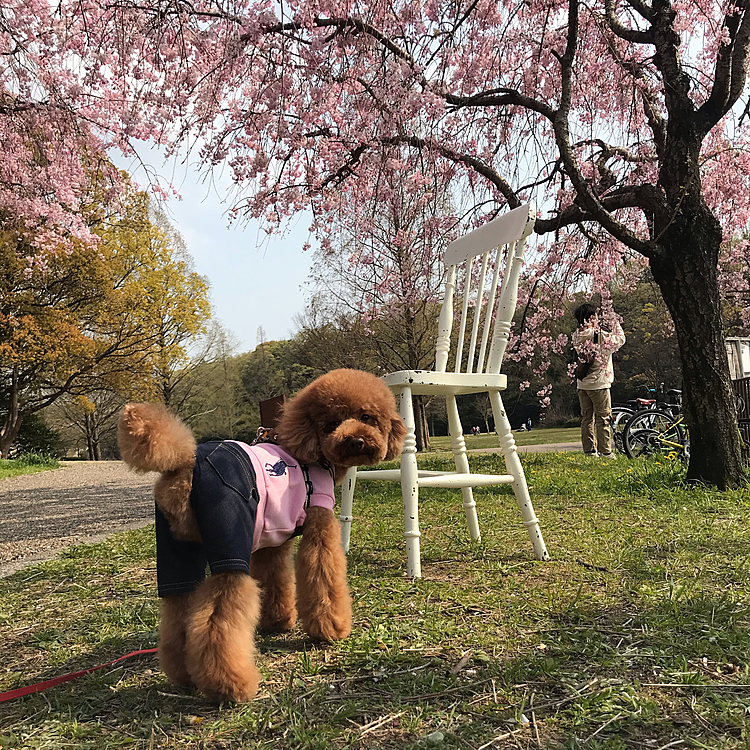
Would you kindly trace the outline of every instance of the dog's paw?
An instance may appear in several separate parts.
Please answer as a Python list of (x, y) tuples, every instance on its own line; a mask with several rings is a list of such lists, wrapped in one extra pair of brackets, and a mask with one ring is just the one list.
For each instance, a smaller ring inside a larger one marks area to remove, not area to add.
[(351, 616), (334, 617), (332, 613), (323, 613), (313, 620), (304, 624), (304, 629), (313, 640), (327, 642), (344, 639), (350, 635), (351, 631)]
[(257, 694), (261, 677), (260, 672), (254, 664), (246, 664), (241, 668), (232, 668), (217, 662), (212, 664), (206, 663), (201, 665), (200, 671), (193, 671), (192, 678), (197, 689), (210, 699), (218, 702), (227, 701), (242, 703), (252, 700)]
[(237, 679), (230, 684), (225, 685), (218, 689), (212, 690), (208, 688), (204, 692), (216, 700), (223, 701), (229, 701), (237, 703), (243, 703), (248, 702), (254, 698), (258, 691), (260, 679), (260, 674), (257, 669), (253, 669), (244, 680)]
[(287, 632), (292, 630), (296, 624), (297, 616), (296, 608), (293, 612), (286, 613), (284, 616), (280, 617), (263, 614), (260, 619), (258, 629), (261, 633), (268, 634)]

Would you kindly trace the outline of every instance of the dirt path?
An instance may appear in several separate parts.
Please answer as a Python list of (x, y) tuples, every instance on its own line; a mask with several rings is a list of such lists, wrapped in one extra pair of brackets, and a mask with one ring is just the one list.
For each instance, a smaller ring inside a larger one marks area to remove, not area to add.
[(0, 578), (35, 562), (52, 558), (63, 548), (75, 544), (98, 541), (112, 533), (145, 525), (153, 521), (153, 497), (151, 491), (156, 475), (138, 475), (128, 470), (121, 461), (85, 462), (87, 461), (64, 462), (59, 469), (0, 480)]

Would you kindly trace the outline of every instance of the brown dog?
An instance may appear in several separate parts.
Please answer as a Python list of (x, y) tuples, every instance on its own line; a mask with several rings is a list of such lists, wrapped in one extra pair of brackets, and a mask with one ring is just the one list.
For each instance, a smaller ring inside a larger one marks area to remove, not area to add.
[[(341, 546), (339, 523), (333, 512), (333, 483), (339, 484), (350, 466), (374, 464), (399, 455), (406, 432), (390, 391), (380, 379), (366, 372), (343, 369), (330, 372), (307, 386), (286, 404), (277, 431), (279, 445), (251, 446), (229, 441), (197, 445), (188, 427), (159, 404), (126, 404), (118, 422), (118, 441), (124, 461), (137, 471), (156, 471), (162, 474), (155, 487), (157, 511), (157, 553), (161, 618), (159, 653), (161, 668), (177, 686), (193, 684), (211, 698), (245, 701), (256, 695), (260, 676), (255, 664), (254, 634), (256, 627), (272, 632), (292, 629), (298, 613), (305, 631), (316, 640), (344, 639), (351, 631), (351, 603), (346, 580), (346, 559)], [(302, 531), (295, 567), (291, 537)], [(213, 574), (204, 580), (206, 562)]]

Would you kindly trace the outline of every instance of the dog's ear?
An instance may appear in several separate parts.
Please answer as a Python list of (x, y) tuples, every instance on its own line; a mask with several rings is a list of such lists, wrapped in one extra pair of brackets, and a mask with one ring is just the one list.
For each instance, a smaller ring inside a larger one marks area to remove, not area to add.
[(321, 448), (317, 430), (311, 414), (308, 395), (304, 391), (285, 403), (276, 430), (279, 444), (291, 455), (302, 463), (315, 463), (321, 458)]
[(396, 415), (391, 418), (391, 427), (388, 439), (388, 447), (385, 460), (392, 460), (402, 452), (405, 437), (407, 433), (403, 420), (400, 416)]

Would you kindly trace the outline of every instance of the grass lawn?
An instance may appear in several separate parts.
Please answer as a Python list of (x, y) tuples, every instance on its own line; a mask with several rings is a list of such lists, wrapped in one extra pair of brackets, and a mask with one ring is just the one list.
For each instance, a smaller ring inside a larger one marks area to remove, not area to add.
[(56, 459), (35, 454), (29, 454), (17, 459), (0, 459), (0, 479), (26, 474), (35, 473), (59, 467), (59, 463)]
[[(548, 428), (532, 429), (531, 431), (513, 432), (515, 443), (520, 446), (565, 443), (580, 441), (581, 437), (580, 426), (571, 428)], [(464, 435), (467, 450), (486, 448), (498, 448), (498, 439), (496, 435), (484, 433), (477, 436), (471, 435)], [(450, 451), (450, 438), (446, 436), (430, 437), (432, 452)]]
[[(258, 699), (247, 705), (214, 705), (197, 694), (170, 687), (152, 659), (122, 663), (27, 698), (0, 704), (0, 747), (7, 748), (161, 748), (221, 750), (232, 748), (394, 748), (580, 748), (591, 749), (750, 748), (750, 490), (722, 493), (683, 486), (681, 465), (667, 461), (593, 460), (575, 452), (525, 455), (523, 461), (552, 561), (537, 562), (508, 486), (476, 491), (483, 542), (469, 542), (458, 497), (445, 490), (424, 490), (421, 499), (424, 580), (406, 580), (400, 493), (397, 486), (363, 482), (358, 486), (350, 566), (355, 621), (351, 638), (331, 646), (315, 647), (300, 630), (259, 640), (263, 684)], [(62, 559), (35, 566), (0, 581), (0, 691), (92, 666), (158, 642), (153, 528), (114, 535), (105, 543), (70, 549)], [(478, 470), (501, 470), (502, 458), (492, 454), (474, 454), (470, 460)], [(424, 468), (449, 468), (447, 456), (423, 457)]]

